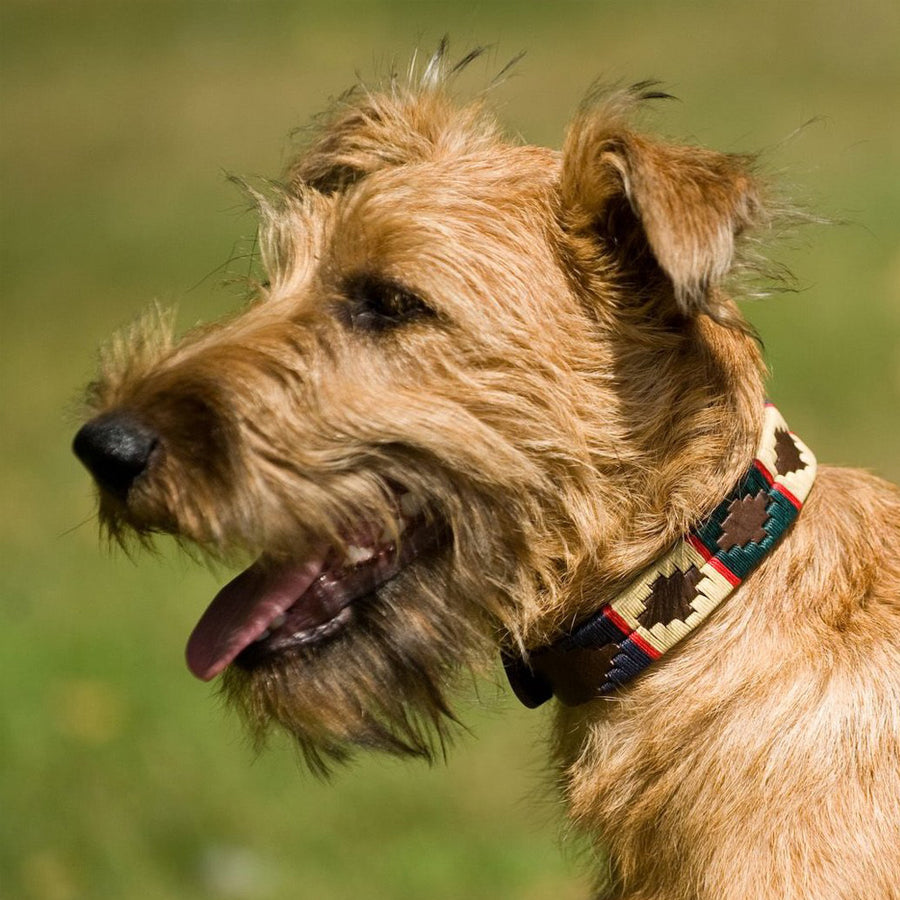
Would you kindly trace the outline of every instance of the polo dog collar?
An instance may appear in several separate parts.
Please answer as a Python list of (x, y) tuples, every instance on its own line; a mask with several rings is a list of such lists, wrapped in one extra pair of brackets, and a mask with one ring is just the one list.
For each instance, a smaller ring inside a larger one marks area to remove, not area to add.
[(752, 465), (734, 489), (711, 514), (617, 596), (555, 643), (529, 652), (527, 658), (504, 653), (503, 664), (515, 695), (526, 707), (535, 708), (555, 696), (566, 705), (575, 706), (603, 697), (635, 678), (655, 660), (699, 626), (749, 575), (795, 520), (815, 480), (816, 460), (811, 451), (790, 431), (777, 409), (767, 402), (761, 440)]

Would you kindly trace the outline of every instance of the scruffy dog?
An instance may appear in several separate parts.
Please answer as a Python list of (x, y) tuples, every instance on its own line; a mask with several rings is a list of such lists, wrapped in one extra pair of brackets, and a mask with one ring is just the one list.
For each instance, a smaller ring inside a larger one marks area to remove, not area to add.
[(452, 721), (447, 696), (460, 672), (502, 656), (516, 693), (529, 706), (557, 698), (556, 765), (572, 818), (609, 855), (609, 871), (598, 873), (598, 896), (650, 900), (875, 900), (900, 896), (900, 492), (867, 473), (817, 466), (812, 454), (766, 402), (760, 349), (723, 286), (746, 259), (740, 248), (775, 221), (750, 158), (661, 142), (633, 129), (634, 107), (659, 94), (648, 84), (592, 96), (572, 122), (561, 153), (508, 140), (479, 103), (459, 106), (448, 97), (449, 68), (439, 52), (415, 82), (341, 98), (280, 184), (257, 195), (266, 279), (237, 315), (175, 341), (163, 323), (146, 323), (113, 343), (89, 392), (92, 419), (76, 435), (75, 450), (98, 481), (101, 520), (114, 537), (167, 532), (221, 558), (255, 560), (217, 595), (187, 642), (188, 665), (201, 680), (223, 675), (224, 689), (260, 735), (273, 723), (294, 734), (312, 768), (322, 771), (360, 747), (428, 756)]

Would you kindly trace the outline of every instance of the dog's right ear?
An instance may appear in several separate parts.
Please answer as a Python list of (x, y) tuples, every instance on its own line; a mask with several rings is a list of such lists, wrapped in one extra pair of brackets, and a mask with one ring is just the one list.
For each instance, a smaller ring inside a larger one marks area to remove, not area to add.
[(636, 100), (663, 94), (632, 91), (611, 98), (607, 103), (586, 108), (571, 125), (563, 149), (561, 188), (564, 224), (569, 232), (600, 244), (596, 250), (628, 273), (628, 280), (665, 277), (679, 310), (686, 315), (705, 313), (718, 318), (719, 308), (712, 289), (733, 268), (736, 238), (749, 227), (764, 221), (766, 215), (755, 180), (751, 174), (752, 158), (656, 141), (630, 130), (626, 113)]

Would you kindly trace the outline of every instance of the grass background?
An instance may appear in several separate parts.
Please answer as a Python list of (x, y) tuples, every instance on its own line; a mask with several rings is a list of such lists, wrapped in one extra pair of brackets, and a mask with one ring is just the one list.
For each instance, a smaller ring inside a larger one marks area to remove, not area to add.
[[(519, 2), (63, 3), (5, 1), (0, 9), (2, 234), (0, 238), (2, 427), (0, 553), (0, 897), (42, 900), (156, 898), (576, 898), (586, 892), (577, 859), (559, 852), (560, 811), (541, 787), (543, 713), (527, 713), (490, 685), (460, 704), (473, 735), (463, 737), (447, 765), (433, 769), (368, 759), (325, 787), (301, 773), (285, 744), (254, 760), (233, 719), (182, 665), (183, 644), (191, 626), (222, 579), (170, 553), (133, 561), (98, 550), (89, 480), (69, 452), (75, 398), (92, 371), (95, 346), (154, 299), (179, 303), (183, 325), (219, 314), (236, 300), (222, 281), (244, 263), (219, 268), (254, 230), (224, 172), (276, 175), (286, 159), (288, 134), (361, 73), (369, 77), (450, 32), (457, 52), (487, 41), (496, 51), (471, 77), (483, 80), (523, 48), (528, 55), (494, 98), (508, 124), (530, 141), (558, 146), (568, 116), (592, 80), (660, 78), (684, 102), (666, 105), (655, 117), (660, 130), (728, 150), (770, 149), (769, 166), (801, 201), (850, 225), (807, 229), (798, 246), (778, 250), (804, 290), (746, 308), (764, 335), (774, 376), (771, 392), (794, 427), (824, 460), (859, 464), (900, 479), (900, 118), (896, 114), (900, 81), (900, 7), (886, 2)], [(822, 118), (786, 144), (784, 138), (813, 116)]]

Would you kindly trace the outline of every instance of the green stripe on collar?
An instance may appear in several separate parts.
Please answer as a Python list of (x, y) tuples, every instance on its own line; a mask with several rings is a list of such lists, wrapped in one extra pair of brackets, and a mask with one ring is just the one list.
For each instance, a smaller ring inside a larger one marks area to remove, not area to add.
[(754, 461), (744, 477), (713, 513), (646, 570), (621, 593), (555, 643), (529, 652), (527, 659), (504, 653), (503, 664), (516, 697), (527, 707), (535, 708), (555, 696), (565, 705), (575, 706), (603, 697), (631, 680), (697, 627), (739, 586), (795, 520), (815, 480), (816, 462), (814, 455), (789, 429), (775, 406), (767, 403), (761, 440)]

